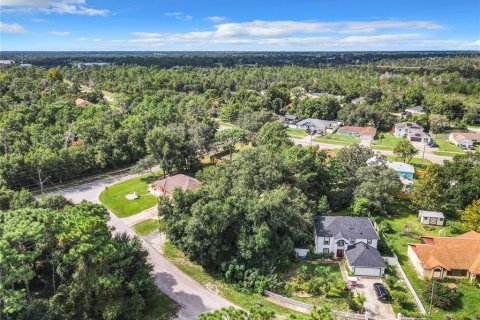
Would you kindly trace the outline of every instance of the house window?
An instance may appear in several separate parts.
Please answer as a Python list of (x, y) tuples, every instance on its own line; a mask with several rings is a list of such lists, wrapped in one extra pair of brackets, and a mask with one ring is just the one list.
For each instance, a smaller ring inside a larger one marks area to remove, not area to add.
[(330, 238), (324, 238), (324, 243), (322, 244), (326, 245), (330, 245)]
[(323, 253), (329, 253), (329, 249), (328, 248), (324, 248), (323, 251)]
[(337, 242), (337, 246), (340, 247), (344, 247), (344, 242), (345, 241), (341, 240)]
[(367, 239), (367, 244), (370, 245), (372, 244), (372, 239)]
[(439, 221), (443, 221), (444, 219), (443, 218), (439, 218)]
[(453, 269), (451, 271), (447, 271), (447, 276), (460, 277), (465, 277), (467, 274), (467, 270)]
[(355, 244), (356, 240), (355, 238), (351, 238), (350, 240), (350, 244)]

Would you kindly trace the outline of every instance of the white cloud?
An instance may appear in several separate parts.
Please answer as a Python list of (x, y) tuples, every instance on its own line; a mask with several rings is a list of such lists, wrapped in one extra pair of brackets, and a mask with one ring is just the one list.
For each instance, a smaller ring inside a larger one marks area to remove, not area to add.
[(67, 31), (50, 31), (49, 34), (59, 36), (67, 36), (71, 33)]
[(158, 37), (162, 35), (159, 33), (143, 32), (132, 32), (131, 35), (134, 35), (143, 38), (145, 38)]
[(0, 32), (3, 33), (15, 33), (13, 34), (25, 33), (26, 31), (26, 29), (21, 25), (17, 23), (8, 24), (0, 21)]
[(89, 39), (85, 37), (82, 37), (77, 40), (81, 41), (85, 41), (89, 40)]
[(96, 38), (92, 39), (92, 41), (97, 42), (99, 42), (103, 40), (104, 39), (99, 38)]
[(433, 21), (400, 20), (348, 21), (329, 22), (313, 21), (271, 21), (255, 20), (238, 23), (219, 23), (214, 25), (211, 30), (205, 30), (177, 33), (143, 32), (137, 31), (129, 34), (133, 37), (127, 40), (130, 45), (140, 47), (146, 50), (160, 46), (166, 49), (178, 50), (287, 50), (291, 49), (300, 50), (411, 50), (419, 49), (423, 50), (432, 49), (465, 49), (479, 47), (480, 41), (468, 41), (440, 40), (431, 32), (424, 32), (447, 28)]
[(165, 16), (173, 17), (179, 20), (188, 21), (192, 20), (193, 17), (191, 15), (187, 15), (182, 12), (168, 12), (164, 14), (166, 15)]
[(2, 0), (1, 5), (3, 12), (31, 12), (38, 11), (47, 13), (64, 14), (85, 15), (89, 16), (106, 15), (110, 13), (110, 11), (106, 9), (99, 9), (88, 7), (85, 0)]
[(49, 21), (45, 19), (35, 18), (30, 20), (33, 22), (38, 23), (45, 23)]
[(229, 17), (221, 16), (209, 16), (211, 17), (207, 17), (203, 20), (209, 21), (214, 23), (218, 23), (223, 22), (229, 19), (227, 18)]

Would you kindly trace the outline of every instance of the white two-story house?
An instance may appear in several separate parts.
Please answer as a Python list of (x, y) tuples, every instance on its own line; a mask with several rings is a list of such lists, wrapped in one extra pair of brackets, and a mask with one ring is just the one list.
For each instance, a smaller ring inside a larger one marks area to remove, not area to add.
[(394, 136), (398, 138), (405, 138), (411, 141), (420, 142), (428, 142), (432, 139), (428, 134), (424, 132), (424, 128), (421, 126), (413, 122), (404, 122), (395, 124), (394, 129)]
[(335, 258), (339, 259), (345, 257), (350, 269), (355, 275), (380, 276), (384, 271), (386, 266), (380, 254), (377, 249), (379, 237), (372, 223), (369, 218), (365, 217), (335, 216), (317, 216), (315, 222), (315, 253), (333, 253)]

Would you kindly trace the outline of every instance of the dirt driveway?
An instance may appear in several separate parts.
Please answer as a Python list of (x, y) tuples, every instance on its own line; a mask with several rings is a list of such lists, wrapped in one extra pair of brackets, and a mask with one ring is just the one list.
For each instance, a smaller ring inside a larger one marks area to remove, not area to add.
[(360, 277), (356, 290), (364, 294), (366, 298), (365, 307), (374, 318), (381, 320), (394, 320), (398, 317), (396, 317), (392, 307), (389, 303), (383, 303), (378, 300), (374, 289), (373, 284), (378, 282), (382, 282), (380, 278), (372, 278)]

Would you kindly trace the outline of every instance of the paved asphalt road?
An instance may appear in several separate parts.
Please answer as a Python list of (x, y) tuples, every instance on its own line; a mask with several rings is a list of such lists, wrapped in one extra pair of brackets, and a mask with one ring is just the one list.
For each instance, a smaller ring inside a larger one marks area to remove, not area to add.
[[(313, 145), (318, 145), (322, 149), (339, 149), (345, 146), (328, 144), (316, 142), (311, 140), (309, 136), (299, 139), (291, 139), (295, 144), (304, 146)], [(433, 163), (437, 163), (442, 164), (444, 161), (453, 159), (451, 157), (441, 156), (433, 154), (431, 150), (427, 149), (425, 152), (425, 158), (433, 162)], [(379, 150), (373, 150), (374, 152), (378, 152), (385, 155), (393, 155), (393, 151)], [(422, 155), (421, 150), (416, 157), (421, 157)]]
[[(143, 245), (149, 254), (149, 260), (154, 268), (154, 274), (157, 287), (181, 305), (181, 309), (176, 319), (198, 319), (198, 315), (206, 311), (210, 311), (229, 306), (234, 306), (229, 301), (210, 291), (181, 271), (144, 240), (142, 240)], [(113, 176), (96, 181), (58, 191), (53, 193), (61, 194), (76, 203), (78, 203), (84, 200), (96, 203), (100, 203), (98, 199), (99, 195), (107, 186), (136, 177), (138, 175), (122, 174), (117, 176)], [(135, 232), (129, 227), (121, 219), (110, 213), (111, 220), (108, 224), (115, 228), (115, 232), (122, 233), (124, 232), (131, 236), (135, 236)]]

